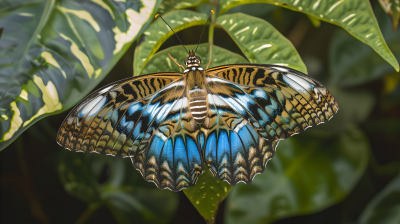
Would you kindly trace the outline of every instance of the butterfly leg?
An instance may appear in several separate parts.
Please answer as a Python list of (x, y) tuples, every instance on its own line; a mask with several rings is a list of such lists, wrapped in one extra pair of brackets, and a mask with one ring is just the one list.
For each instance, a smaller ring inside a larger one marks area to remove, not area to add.
[(184, 70), (186, 69), (181, 65), (169, 54), (168, 54), (171, 59), (180, 67)]

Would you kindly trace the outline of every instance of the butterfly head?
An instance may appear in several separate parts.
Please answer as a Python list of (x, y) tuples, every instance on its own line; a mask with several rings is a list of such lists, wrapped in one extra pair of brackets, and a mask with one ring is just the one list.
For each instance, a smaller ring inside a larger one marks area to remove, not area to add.
[(187, 68), (194, 67), (199, 67), (201, 62), (201, 60), (199, 56), (196, 56), (194, 52), (190, 50), (189, 51), (189, 55), (185, 60), (185, 64)]

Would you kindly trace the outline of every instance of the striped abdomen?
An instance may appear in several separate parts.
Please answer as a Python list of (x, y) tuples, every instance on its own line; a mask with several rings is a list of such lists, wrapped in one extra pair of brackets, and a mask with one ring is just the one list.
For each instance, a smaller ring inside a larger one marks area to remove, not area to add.
[(206, 115), (207, 111), (206, 98), (206, 94), (204, 90), (200, 88), (194, 88), (189, 91), (189, 108), (194, 119), (195, 119), (196, 123), (200, 124), (204, 122)]

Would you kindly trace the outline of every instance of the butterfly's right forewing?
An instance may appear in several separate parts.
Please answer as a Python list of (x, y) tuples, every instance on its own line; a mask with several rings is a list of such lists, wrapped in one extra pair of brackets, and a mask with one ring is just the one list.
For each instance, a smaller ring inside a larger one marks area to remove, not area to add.
[(162, 74), (142, 76), (123, 80), (110, 84), (98, 90), (91, 94), (79, 103), (68, 115), (61, 126), (57, 136), (57, 142), (62, 146), (73, 151), (87, 151), (118, 156), (129, 156), (128, 153), (129, 148), (123, 148), (121, 142), (125, 141), (122, 135), (129, 136), (131, 128), (137, 127), (139, 122), (142, 117), (142, 111), (147, 107), (152, 95), (165, 88), (173, 82), (181, 79), (181, 74), (177, 73), (162, 73)]

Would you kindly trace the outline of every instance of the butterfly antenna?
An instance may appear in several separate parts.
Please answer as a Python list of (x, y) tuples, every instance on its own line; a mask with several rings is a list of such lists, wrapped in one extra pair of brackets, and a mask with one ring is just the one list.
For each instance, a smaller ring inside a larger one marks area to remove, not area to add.
[(161, 17), (158, 13), (156, 16), (155, 14), (155, 18), (160, 17), (173, 32), (180, 42), (181, 44), (184, 48), (188, 54), (189, 54), (189, 53), (178, 36), (170, 26), (162, 17), (162, 15)]
[(214, 11), (212, 9), (209, 14), (208, 18), (205, 25), (204, 26), (201, 34), (199, 40), (198, 44), (194, 52), (195, 53), (196, 52), (201, 40), (202, 35), (208, 22), (210, 19), (212, 12), (214, 15)]
[(4, 28), (0, 28), (0, 40), (4, 29)]

